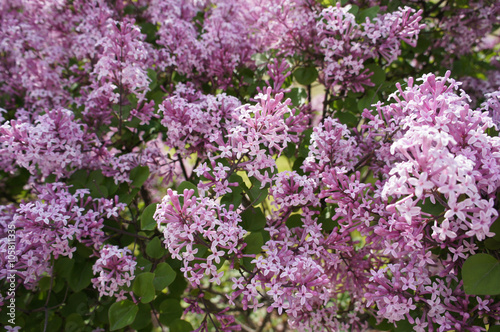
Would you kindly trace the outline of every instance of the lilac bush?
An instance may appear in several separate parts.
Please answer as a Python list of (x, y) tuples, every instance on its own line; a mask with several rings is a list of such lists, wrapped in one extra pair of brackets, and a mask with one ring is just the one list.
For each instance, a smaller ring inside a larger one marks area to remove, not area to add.
[(496, 331), (500, 329), (500, 232), (499, 213), (500, 173), (499, 4), (489, 1), (444, 1), (210, 0), (122, 0), (53, 0), (0, 2), (0, 323), (8, 331), (342, 331)]

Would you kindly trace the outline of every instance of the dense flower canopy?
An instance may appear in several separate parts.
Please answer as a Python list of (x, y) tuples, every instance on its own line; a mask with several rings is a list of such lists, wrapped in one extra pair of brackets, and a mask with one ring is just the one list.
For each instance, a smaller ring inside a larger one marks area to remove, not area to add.
[(0, 324), (8, 330), (149, 331), (497, 331), (500, 327), (500, 224), (499, 217), (500, 197), (500, 5), (497, 1), (275, 0), (15, 0), (0, 2), (0, 311)]

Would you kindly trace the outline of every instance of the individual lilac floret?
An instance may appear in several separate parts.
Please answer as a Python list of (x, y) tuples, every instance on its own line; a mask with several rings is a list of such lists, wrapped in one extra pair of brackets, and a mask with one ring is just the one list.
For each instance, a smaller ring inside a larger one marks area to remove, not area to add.
[(122, 249), (117, 246), (106, 244), (99, 252), (99, 258), (93, 266), (93, 273), (98, 276), (92, 279), (93, 286), (99, 291), (99, 296), (115, 296), (118, 301), (125, 299), (126, 291), (122, 288), (125, 286), (130, 287), (131, 283), (135, 277), (135, 272), (136, 262), (134, 256), (132, 256), (131, 251), (127, 248)]

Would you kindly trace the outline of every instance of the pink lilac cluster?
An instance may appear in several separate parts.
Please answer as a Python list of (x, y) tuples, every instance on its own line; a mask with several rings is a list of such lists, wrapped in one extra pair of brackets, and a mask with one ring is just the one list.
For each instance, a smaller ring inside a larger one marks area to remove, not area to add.
[[(227, 259), (233, 267), (236, 260), (242, 257), (243, 239), (246, 232), (240, 225), (241, 217), (235, 210), (233, 205), (227, 207), (208, 197), (194, 197), (194, 190), (185, 189), (182, 195), (169, 188), (167, 194), (158, 206), (154, 216), (159, 228), (163, 233), (165, 238), (164, 242), (172, 257), (183, 262), (181, 270), (188, 281), (195, 286), (199, 285), (204, 276), (210, 276), (209, 282), (214, 282), (220, 285), (224, 272), (220, 270), (221, 258)], [(199, 250), (196, 246), (202, 246), (211, 251), (207, 258), (197, 256)]]
[[(9, 95), (23, 98), (24, 107), (35, 112), (39, 109), (47, 108), (68, 107), (72, 102), (82, 103), (81, 98), (75, 90), (79, 86), (88, 84), (90, 74), (98, 59), (98, 44), (105, 34), (108, 20), (117, 15), (116, 8), (104, 0), (76, 0), (71, 2), (56, 0), (38, 2), (13, 0), (0, 4), (0, 28), (2, 60), (0, 64), (1, 92)], [(15, 107), (15, 99), (6, 101), (9, 106)], [(74, 63), (82, 60), (80, 65)], [(115, 7), (119, 7), (119, 1)]]
[(97, 166), (101, 169), (104, 176), (111, 177), (116, 184), (134, 182), (130, 178), (130, 174), (131, 170), (138, 166), (148, 166), (150, 177), (146, 183), (146, 185), (161, 177), (165, 183), (170, 183), (175, 175), (176, 176), (180, 173), (176, 168), (176, 162), (179, 160), (173, 160), (168, 153), (164, 153), (167, 148), (164, 142), (158, 139), (155, 141), (151, 141), (145, 146), (136, 147), (130, 153), (122, 153), (113, 149), (109, 151), (104, 150), (97, 154), (93, 154), (93, 160)]
[[(295, 114), (289, 107), (290, 99), (283, 100), (285, 95), (281, 92), (272, 97), (272, 88), (268, 87), (264, 93), (259, 93), (254, 99), (258, 102), (254, 105), (247, 104), (241, 106), (234, 110), (232, 126), (223, 135), (219, 135), (212, 145), (217, 145), (218, 154), (209, 156), (210, 167), (205, 161), (195, 169), (196, 175), (205, 177), (208, 181), (198, 185), (199, 191), (204, 192), (214, 186), (216, 196), (220, 196), (232, 191), (230, 187), (238, 183), (230, 183), (228, 179), (235, 170), (245, 170), (249, 177), (254, 177), (261, 182), (262, 187), (271, 182), (272, 173), (276, 168), (276, 163), (273, 155), (280, 155), (289, 142), (297, 142), (299, 138), (298, 133), (302, 132), (307, 125), (307, 116), (301, 113)], [(223, 162), (231, 162), (231, 166), (225, 166)]]
[(250, 7), (247, 12), (246, 16), (256, 34), (256, 42), (259, 46), (259, 51), (264, 52), (271, 50), (275, 50), (280, 56), (291, 56), (297, 54), (303, 55), (305, 61), (315, 59), (315, 55), (319, 50), (319, 40), (316, 26), (317, 18), (317, 14), (322, 8), (318, 1), (306, 0), (292, 1), (286, 0), (282, 1), (266, 0), (253, 0), (249, 1)]
[(273, 205), (280, 208), (296, 206), (305, 206), (310, 204), (317, 205), (319, 204), (319, 200), (316, 195), (315, 191), (317, 188), (317, 184), (314, 178), (311, 178), (305, 175), (300, 175), (294, 171), (285, 171), (277, 174), (273, 179), (273, 185), (270, 189), (269, 194), (274, 198)]
[(129, 248), (120, 248), (114, 245), (105, 244), (99, 251), (99, 257), (93, 266), (93, 273), (98, 276), (92, 279), (92, 284), (99, 292), (99, 296), (115, 296), (118, 301), (125, 299), (127, 292), (122, 288), (131, 286), (131, 281), (133, 281), (135, 277), (135, 270), (137, 263)]
[[(372, 147), (392, 155), (394, 157), (374, 156), (390, 161), (380, 195), (384, 201), (390, 202), (386, 208), (390, 215), (380, 219), (374, 229), (374, 233), (383, 238), (385, 247), (384, 254), (391, 258), (391, 264), (372, 271), (369, 287), (370, 291), (365, 294), (369, 305), (376, 304), (378, 316), (386, 318), (392, 323), (407, 318), (417, 331), (432, 330), (435, 323), (439, 326), (438, 331), (476, 329), (471, 318), (474, 314), (487, 315), (498, 321), (500, 313), (500, 304), (492, 303), (488, 310), (476, 306), (473, 313), (467, 308), (477, 300), (466, 295), (458, 278), (460, 269), (465, 259), (478, 250), (473, 240), (483, 240), (494, 235), (489, 229), (498, 214), (494, 206), (494, 199), (500, 187), (500, 138), (487, 136), (486, 130), (494, 125), (487, 112), (480, 109), (474, 110), (469, 107), (467, 95), (458, 90), (459, 83), (450, 78), (448, 73), (443, 77), (437, 77), (432, 74), (421, 77), (421, 84), (415, 85), (410, 77), (404, 91), (398, 83), (398, 91), (390, 97), (395, 101), (387, 106), (377, 105), (375, 116), (365, 109), (364, 115), (370, 120), (365, 128), (378, 135), (370, 138)], [(440, 255), (432, 253), (440, 249)], [(489, 297), (480, 300), (490, 302)], [(390, 147), (381, 150), (382, 146)]]
[(165, 99), (159, 106), (159, 111), (162, 115), (161, 124), (169, 129), (164, 138), (166, 145), (175, 149), (183, 158), (195, 152), (202, 156), (206, 156), (206, 154), (215, 152), (217, 149), (213, 142), (220, 141), (222, 136), (233, 126), (235, 111), (241, 104), (237, 98), (222, 93), (217, 95), (205, 95), (195, 89), (192, 85), (178, 84), (173, 95)]
[(500, 88), (499, 86), (499, 90), (494, 92), (488, 93), (484, 96), (487, 98), (483, 104), (481, 104), (481, 107), (486, 113), (487, 111), (497, 129), (498, 131), (500, 128)]
[[(75, 242), (84, 244), (97, 250), (105, 240), (106, 236), (103, 230), (103, 223), (105, 219), (116, 218), (125, 207), (123, 203), (118, 203), (118, 199), (94, 199), (90, 197), (88, 189), (78, 189), (72, 195), (64, 183), (55, 183), (35, 186), (34, 190), (37, 194), (36, 199), (22, 203), (17, 208), (12, 205), (5, 206), (0, 210), (2, 215), (2, 232), (6, 234), (5, 221), (9, 218), (16, 226), (16, 256), (18, 260), (15, 264), (15, 268), (25, 287), (29, 289), (36, 287), (40, 277), (46, 273), (51, 273), (52, 258), (56, 259), (61, 256), (71, 257), (76, 249)], [(0, 264), (1, 262), (0, 279), (6, 278), (8, 260), (7, 255), (8, 237), (2, 237), (0, 241), (1, 245)]]
[(95, 138), (87, 132), (87, 127), (75, 120), (72, 112), (61, 108), (49, 111), (42, 115), (32, 117), (25, 112), (19, 111), (17, 119), (5, 122), (0, 127), (0, 163), (4, 171), (14, 172), (16, 166), (25, 168), (33, 175), (46, 177), (52, 174), (59, 178), (69, 175), (76, 168), (81, 168), (89, 161), (91, 147), (95, 142)]
[(473, 0), (475, 1), (469, 1), (467, 6), (463, 7), (459, 6), (452, 7), (448, 5), (444, 8), (450, 13), (441, 18), (437, 25), (443, 32), (443, 37), (436, 39), (435, 47), (443, 47), (448, 55), (461, 56), (474, 51), (478, 47), (485, 47), (484, 41), (500, 22), (500, 4), (495, 1)]
[(240, 65), (251, 65), (251, 56), (255, 51), (256, 47), (250, 29), (250, 25), (243, 16), (248, 9), (247, 1), (234, 1), (220, 0), (212, 2), (169, 0), (156, 0), (151, 2), (147, 12), (150, 18), (151, 22), (159, 26), (157, 44), (163, 47), (158, 50), (158, 65), (161, 70), (170, 71), (174, 70), (201, 83), (209, 83), (214, 87), (224, 88), (231, 85), (233, 73)]
[(2, 54), (0, 64), (0, 91), (13, 97), (18, 96), (24, 99), (26, 108), (52, 108), (66, 105), (70, 99), (69, 92), (65, 89), (73, 84), (74, 78), (63, 76), (64, 68), (60, 65), (68, 63), (69, 57), (68, 50), (71, 44), (71, 25), (74, 21), (74, 17), (69, 9), (60, 1), (29, 2), (14, 0), (0, 4), (0, 50)]
[(349, 7), (341, 7), (340, 3), (324, 9), (321, 13), (318, 24), (318, 32), (322, 39), (320, 43), (324, 57), (322, 82), (336, 93), (346, 91), (363, 92), (365, 87), (374, 85), (369, 78), (372, 73), (363, 65), (367, 59), (376, 59), (381, 56), (385, 59), (387, 64), (394, 62), (401, 52), (400, 45), (402, 40), (410, 45), (416, 46), (418, 34), (426, 26), (420, 23), (422, 10), (417, 12), (409, 7), (401, 8), (395, 12), (379, 15), (372, 20), (367, 18), (365, 23), (358, 24), (353, 14), (349, 12)]
[[(374, 187), (360, 183), (359, 173), (350, 177), (340, 168), (333, 168), (312, 178), (322, 178), (320, 186), (310, 179), (308, 188), (322, 192), (309, 201), (305, 200), (292, 202), (280, 200), (281, 192), (272, 187), (271, 193), (273, 198), (281, 203), (268, 218), (267, 229), (271, 238), (262, 248), (264, 253), (254, 258), (255, 268), (248, 277), (233, 278), (233, 293), (229, 296), (231, 301), (239, 300), (245, 308), (256, 309), (264, 305), (261, 294), (265, 294), (268, 311), (277, 310), (279, 314), (286, 313), (291, 327), (301, 331), (314, 331), (329, 328), (333, 330), (355, 329), (362, 330), (368, 326), (360, 321), (358, 315), (364, 311), (364, 297), (370, 269), (382, 264), (377, 252), (381, 248), (380, 242), (371, 236), (372, 228), (373, 214), (383, 211), (383, 204), (377, 203), (369, 196)], [(329, 215), (317, 216), (321, 198), (337, 206)], [(288, 195), (295, 195), (310, 191), (297, 186), (292, 187), (282, 187)], [(293, 215), (301, 222), (295, 225), (289, 224), (290, 214), (301, 208), (301, 213)], [(361, 234), (357, 239), (351, 235), (356, 231)], [(366, 236), (366, 244), (359, 243)], [(276, 181), (276, 187), (280, 186), (280, 182)], [(335, 222), (337, 226), (329, 227)], [(278, 174), (278, 180), (283, 177)]]
[[(462, 88), (467, 92), (471, 99), (471, 106), (477, 106), (486, 98), (491, 98), (490, 94), (494, 94), (498, 91), (500, 91), (500, 57), (497, 57), (495, 60), (491, 61), (491, 69), (486, 72), (486, 79), (482, 79), (474, 77), (468, 76), (461, 78), (463, 84)], [(491, 101), (486, 101), (486, 107), (489, 107), (488, 104), (495, 101), (489, 100)], [(489, 115), (493, 117), (492, 113)]]
[[(130, 102), (124, 97), (131, 94), (137, 99), (138, 107), (130, 111), (130, 116), (139, 118), (142, 123), (147, 123), (153, 115), (154, 110), (152, 102), (145, 102), (145, 95), (149, 88), (150, 79), (146, 70), (152, 63), (148, 49), (148, 44), (144, 42), (145, 37), (132, 19), (125, 18), (121, 21), (116, 21), (108, 18), (106, 31), (101, 39), (97, 41), (96, 47), (100, 52), (96, 63), (91, 74), (92, 83), (87, 88), (88, 94), (86, 98), (84, 115), (88, 121), (109, 123), (114, 111), (116, 118), (126, 120), (123, 109)], [(111, 110), (112, 105), (118, 105), (118, 107)]]
[(340, 167), (350, 171), (353, 170), (357, 160), (360, 156), (361, 152), (354, 137), (352, 137), (346, 125), (342, 124), (336, 119), (330, 118), (326, 118), (324, 122), (314, 127), (310, 142), (308, 155), (304, 162), (302, 167), (304, 171), (310, 172), (318, 175), (323, 172), (326, 172), (333, 168)]

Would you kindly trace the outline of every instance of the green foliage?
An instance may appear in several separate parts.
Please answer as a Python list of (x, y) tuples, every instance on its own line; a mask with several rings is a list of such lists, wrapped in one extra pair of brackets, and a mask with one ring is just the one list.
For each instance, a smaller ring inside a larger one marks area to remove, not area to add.
[(158, 265), (155, 270), (155, 277), (153, 281), (154, 286), (157, 291), (161, 291), (162, 290), (171, 284), (175, 279), (177, 275), (177, 274), (168, 263), (163, 262), (159, 264)]
[(500, 294), (500, 262), (493, 256), (486, 254), (477, 254), (469, 257), (465, 262), (462, 269), (462, 275), (465, 292), (471, 295), (496, 295)]
[(318, 79), (318, 72), (315, 67), (309, 66), (311, 67), (302, 67), (295, 70), (293, 74), (298, 83), (299, 83), (306, 86), (311, 84)]
[(266, 223), (266, 219), (264, 214), (260, 208), (256, 207), (249, 207), (241, 214), (242, 222), (242, 227), (249, 231), (257, 231), (261, 230), (265, 227)]
[(147, 243), (146, 248), (146, 252), (149, 257), (156, 259), (158, 259), (164, 256), (166, 252), (164, 247), (159, 237), (155, 237)]
[(155, 295), (155, 288), (153, 283), (154, 277), (155, 279), (155, 274), (150, 272), (145, 272), (136, 276), (134, 280), (133, 287), (133, 291), (136, 295), (140, 297), (142, 303), (149, 303), (154, 299)]
[(110, 331), (114, 331), (125, 327), (133, 323), (137, 314), (139, 309), (132, 301), (128, 300), (124, 300), (119, 302), (112, 304), (109, 309), (108, 316), (109, 314)]
[(153, 217), (157, 207), (157, 203), (153, 203), (153, 204), (148, 205), (144, 210), (141, 216), (141, 229), (146, 231), (147, 230), (152, 230), (156, 229), (157, 224)]
[(150, 173), (148, 167), (146, 166), (138, 166), (136, 167), (130, 171), (130, 180), (132, 180), (132, 185), (138, 188), (140, 188), (143, 184), (148, 178)]
[(179, 302), (179, 300), (175, 299), (166, 299), (161, 303), (159, 307), (160, 317), (160, 322), (165, 325), (170, 326), (178, 319), (182, 316), (183, 310)]

